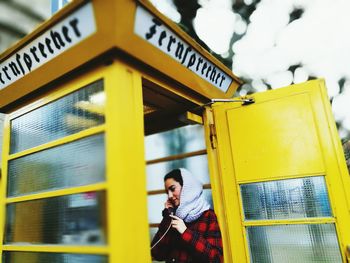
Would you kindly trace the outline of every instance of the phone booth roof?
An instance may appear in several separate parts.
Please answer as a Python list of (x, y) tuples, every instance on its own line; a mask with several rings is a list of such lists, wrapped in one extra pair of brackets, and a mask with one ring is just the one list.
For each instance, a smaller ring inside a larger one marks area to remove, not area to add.
[(107, 1), (103, 0), (76, 0), (69, 4), (0, 56), (0, 110), (31, 93), (87, 64), (93, 64), (98, 58), (106, 55), (115, 56), (123, 56), (153, 69), (153, 70), (174, 80), (207, 99), (216, 98), (231, 98), (241, 82), (234, 74), (208, 52), (185, 33), (174, 23), (157, 11), (148, 1), (124, 0)]

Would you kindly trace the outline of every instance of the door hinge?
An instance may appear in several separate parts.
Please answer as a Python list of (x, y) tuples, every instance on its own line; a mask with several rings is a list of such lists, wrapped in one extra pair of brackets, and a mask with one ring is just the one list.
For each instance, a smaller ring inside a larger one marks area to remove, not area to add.
[(249, 97), (245, 96), (243, 97), (241, 97), (237, 99), (211, 99), (211, 104), (218, 102), (237, 102), (242, 103), (240, 104), (244, 106), (249, 105), (255, 103), (255, 99), (253, 97)]
[(211, 99), (211, 101), (202, 105), (196, 107), (191, 110), (195, 112), (207, 106), (211, 106), (213, 104), (217, 102), (239, 102), (243, 106), (249, 105), (255, 103), (255, 99), (253, 97), (249, 97), (245, 96), (237, 99)]
[(216, 129), (214, 124), (209, 124), (210, 140), (212, 149), (216, 149), (217, 147), (217, 142)]

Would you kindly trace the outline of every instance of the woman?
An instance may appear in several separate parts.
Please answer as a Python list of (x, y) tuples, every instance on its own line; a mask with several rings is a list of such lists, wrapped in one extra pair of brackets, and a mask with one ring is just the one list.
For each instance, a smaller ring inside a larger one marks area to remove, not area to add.
[[(208, 262), (213, 263), (219, 263), (223, 261), (222, 239), (221, 234), (215, 213), (210, 209), (210, 205), (204, 198), (202, 184), (194, 178), (194, 177), (187, 169), (181, 168), (172, 171), (165, 175), (164, 179), (165, 189), (168, 196), (163, 213), (163, 219), (155, 236), (152, 242), (152, 257), (156, 260), (164, 260), (168, 262), (204, 263)], [(175, 210), (175, 215), (170, 214)], [(165, 234), (168, 229), (170, 231)]]

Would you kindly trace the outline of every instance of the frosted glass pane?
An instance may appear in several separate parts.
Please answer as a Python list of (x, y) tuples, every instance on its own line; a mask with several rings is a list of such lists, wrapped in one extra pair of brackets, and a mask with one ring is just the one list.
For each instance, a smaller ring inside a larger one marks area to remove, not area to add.
[(8, 190), (8, 195), (10, 197), (49, 190), (80, 186), (105, 181), (105, 161), (104, 138), (104, 134), (100, 134), (88, 137), (62, 145), (51, 148), (19, 158), (9, 161)]
[(342, 261), (338, 242), (335, 227), (333, 224), (313, 224), (311, 225), (292, 225), (270, 226), (261, 226), (247, 227), (247, 236), (249, 245), (251, 262), (256, 263), (296, 263), (341, 263)]
[(156, 227), (151, 227), (149, 228), (150, 238), (150, 243), (152, 241), (154, 237), (158, 230), (158, 228)]
[(101, 245), (106, 243), (106, 217), (105, 196), (105, 192), (89, 192), (83, 193), (21, 202), (8, 204), (6, 208), (6, 212), (5, 243), (50, 244), (91, 245)]
[(343, 144), (343, 148), (346, 161), (346, 162), (348, 169), (350, 175), (350, 141), (348, 138)]
[(103, 80), (99, 80), (87, 86), (43, 106), (18, 117), (11, 121), (11, 139), (10, 152), (14, 153), (46, 143), (83, 130), (92, 127), (99, 125), (104, 123), (104, 106), (105, 106), (103, 86)]
[[(162, 219), (162, 211), (164, 208), (164, 203), (165, 203), (167, 199), (167, 195), (165, 194), (159, 194), (155, 195), (149, 195), (148, 198), (148, 217), (149, 223), (160, 223)], [(212, 191), (211, 189), (206, 189), (202, 191), (204, 196), (211, 206), (213, 209)]]
[(5, 251), (3, 254), (3, 261), (1, 262), (8, 263), (108, 263), (108, 256), (96, 255), (77, 254), (59, 253), (47, 253), (25, 252), (16, 252)]
[(324, 177), (321, 176), (317, 177), (309, 177), (297, 179), (283, 180), (267, 182), (246, 184), (241, 185), (241, 192), (243, 203), (244, 213), (246, 221), (247, 220), (280, 219), (302, 218), (319, 217), (331, 217), (332, 215), (325, 182)]
[(192, 173), (198, 180), (204, 184), (209, 184), (210, 182), (208, 166), (207, 155), (199, 155), (201, 156), (196, 156), (188, 158), (182, 160), (183, 164), (178, 165), (178, 161), (172, 161), (161, 163), (147, 165), (147, 191), (155, 190), (164, 189), (164, 183), (163, 179), (166, 173), (167, 173), (173, 169), (180, 168), (185, 168), (192, 172)]
[(213, 201), (212, 196), (212, 190), (210, 189), (205, 189), (203, 192), (203, 194), (205, 198), (208, 202), (210, 204), (210, 208), (213, 209), (214, 209)]
[(202, 125), (190, 125), (161, 133), (150, 135), (145, 138), (145, 142), (146, 160), (150, 160), (172, 155), (190, 152), (200, 150), (206, 149), (204, 135), (204, 130)]
[(165, 203), (167, 199), (167, 195), (165, 194), (160, 194), (156, 195), (149, 195), (148, 198), (148, 222), (151, 223), (160, 223), (162, 219), (162, 211), (164, 208), (164, 203)]

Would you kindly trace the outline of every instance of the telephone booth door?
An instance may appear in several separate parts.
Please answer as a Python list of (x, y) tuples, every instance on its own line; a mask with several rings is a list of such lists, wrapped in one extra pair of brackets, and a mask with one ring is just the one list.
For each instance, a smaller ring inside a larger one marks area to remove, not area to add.
[(205, 118), (207, 127), (215, 123), (215, 132), (210, 132), (213, 146), (209, 156), (217, 165), (221, 181), (214, 184), (221, 184), (225, 210), (219, 213), (226, 213), (228, 246), (232, 259), (225, 257), (228, 262), (346, 262), (346, 247), (350, 242), (349, 188), (350, 190), (349, 176), (323, 81), (316, 80), (301, 84), (253, 95), (255, 103), (248, 105), (237, 103), (216, 103), (212, 105), (213, 117), (208, 110)]

